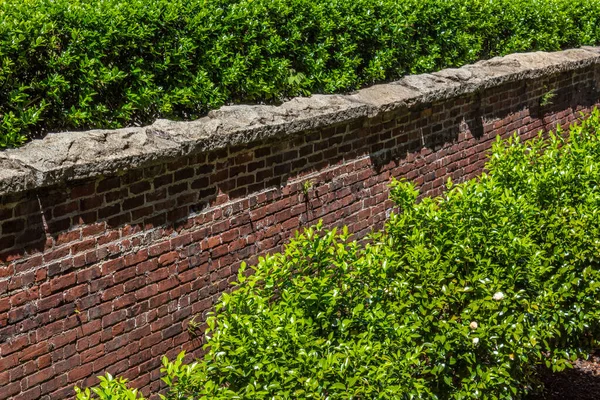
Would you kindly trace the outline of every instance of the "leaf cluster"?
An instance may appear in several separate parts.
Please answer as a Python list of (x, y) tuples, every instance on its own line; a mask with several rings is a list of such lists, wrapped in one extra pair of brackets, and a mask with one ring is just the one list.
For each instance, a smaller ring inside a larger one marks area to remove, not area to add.
[(79, 387), (75, 387), (76, 397), (79, 400), (88, 400), (92, 399), (105, 400), (144, 400), (144, 396), (135, 389), (129, 389), (127, 386), (127, 379), (118, 377), (116, 378), (108, 373), (104, 376), (100, 376), (98, 385), (97, 385), (90, 390), (89, 388), (81, 389)]
[(54, 131), (135, 126), (151, 123), (158, 118), (193, 119), (223, 105), (245, 102), (277, 102), (292, 96), (349, 91), (376, 82), (395, 79), (406, 74), (426, 72), (473, 62), (479, 59), (520, 51), (551, 50), (600, 43), (600, 0), (353, 0), (102, 0), (3, 0), (0, 5), (0, 148), (20, 145), (30, 138)]

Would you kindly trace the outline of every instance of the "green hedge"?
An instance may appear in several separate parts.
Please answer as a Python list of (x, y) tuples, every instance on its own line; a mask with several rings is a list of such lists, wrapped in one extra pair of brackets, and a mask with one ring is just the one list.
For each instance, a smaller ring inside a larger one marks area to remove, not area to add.
[(192, 119), (224, 104), (244, 102), (272, 102), (299, 95), (346, 91), (379, 81), (395, 79), (405, 74), (423, 72), (470, 63), (478, 59), (520, 51), (551, 50), (600, 43), (600, 0), (226, 0), (3, 0), (0, 4), (0, 147), (15, 146), (50, 131), (149, 124), (157, 118)]
[[(567, 142), (559, 135), (520, 144), (516, 136), (507, 142), (497, 141), (487, 167), (489, 172), (476, 180), (453, 186), (441, 197), (416, 202), (418, 192), (410, 182), (394, 181), (391, 194), (402, 212), (391, 215), (384, 232), (373, 235), (368, 245), (353, 243), (347, 233), (325, 232), (319, 227), (300, 233), (288, 244), (284, 253), (262, 258), (249, 277), (241, 270), (233, 294), (224, 294), (208, 324), (208, 352), (204, 359), (192, 364), (182, 364), (183, 354), (172, 362), (164, 358), (163, 379), (170, 388), (167, 399), (287, 398), (326, 399), (473, 399), (520, 398), (535, 387), (535, 366), (542, 364), (561, 371), (593, 345), (600, 331), (600, 112), (596, 109), (591, 118), (572, 128)], [(79, 400), (110, 394), (136, 397), (123, 382), (107, 377), (93, 392), (77, 390)]]

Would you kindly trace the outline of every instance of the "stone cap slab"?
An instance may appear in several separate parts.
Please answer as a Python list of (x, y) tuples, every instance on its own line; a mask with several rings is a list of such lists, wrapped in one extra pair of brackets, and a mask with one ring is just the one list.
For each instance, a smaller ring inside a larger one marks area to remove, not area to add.
[(290, 135), (361, 118), (368, 118), (398, 109), (434, 102), (484, 90), (510, 82), (532, 79), (600, 64), (600, 47), (584, 47), (552, 53), (540, 52), (515, 54), (494, 58), (458, 68), (446, 69), (435, 73), (407, 76), (395, 82), (371, 86), (349, 95), (317, 95), (295, 98), (278, 106), (258, 105), (246, 105), (226, 106), (208, 113), (206, 117), (193, 121), (180, 122), (159, 120), (147, 127), (132, 127), (113, 130), (93, 130), (81, 132), (65, 132), (49, 134), (42, 139), (34, 140), (20, 148), (0, 151), (0, 195), (37, 188), (58, 185), (70, 181), (115, 174), (125, 170), (152, 165), (183, 156)]

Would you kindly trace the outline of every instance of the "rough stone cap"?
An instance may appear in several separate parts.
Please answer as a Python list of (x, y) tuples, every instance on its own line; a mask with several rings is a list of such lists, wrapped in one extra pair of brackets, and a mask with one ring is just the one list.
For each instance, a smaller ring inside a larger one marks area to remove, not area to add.
[(600, 64), (600, 47), (586, 47), (551, 53), (541, 52), (516, 54), (499, 57), (454, 69), (446, 69), (435, 73), (407, 76), (395, 82), (368, 87), (350, 95), (316, 95), (306, 98), (295, 98), (278, 106), (254, 105), (228, 106), (209, 112), (208, 116), (194, 121), (182, 122), (159, 120), (147, 127), (133, 127), (114, 130), (93, 130), (82, 132), (65, 132), (50, 134), (43, 139), (35, 140), (20, 148), (0, 152), (0, 194), (14, 193), (36, 188), (58, 185), (69, 181), (116, 174), (122, 171), (163, 162), (178, 157), (271, 138), (276, 138), (364, 117), (371, 117), (401, 108), (448, 99), (516, 81), (532, 79)]

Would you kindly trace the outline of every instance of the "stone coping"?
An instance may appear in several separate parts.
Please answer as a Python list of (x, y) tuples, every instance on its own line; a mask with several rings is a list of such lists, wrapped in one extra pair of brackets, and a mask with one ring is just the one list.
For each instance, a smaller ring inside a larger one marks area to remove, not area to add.
[(278, 106), (258, 105), (243, 105), (227, 106), (209, 112), (207, 116), (194, 121), (181, 122), (158, 120), (150, 126), (125, 128), (113, 130), (92, 130), (80, 132), (65, 132), (49, 134), (42, 139), (34, 140), (20, 148), (0, 151), (0, 195), (62, 184), (70, 181), (116, 174), (120, 171), (161, 163), (182, 156), (298, 133), (365, 117), (369, 118), (404, 107), (411, 107), (473, 93), (510, 82), (533, 79), (566, 71), (584, 68), (600, 63), (600, 47), (585, 47), (550, 53), (542, 52), (514, 54), (498, 57), (453, 69), (446, 69), (435, 73), (407, 76), (392, 83), (375, 85), (348, 95), (317, 95), (295, 98)]

